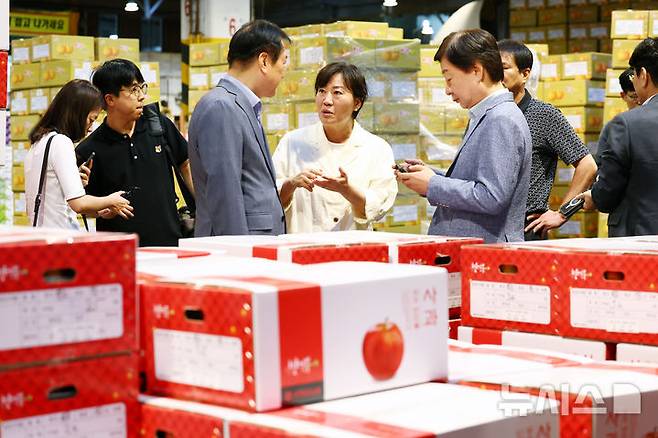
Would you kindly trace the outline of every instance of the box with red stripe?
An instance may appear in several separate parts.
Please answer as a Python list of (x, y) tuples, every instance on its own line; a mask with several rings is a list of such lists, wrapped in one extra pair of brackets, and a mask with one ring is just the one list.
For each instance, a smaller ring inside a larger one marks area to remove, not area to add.
[(0, 227), (0, 369), (121, 352), (135, 352), (137, 348), (137, 334), (135, 257), (136, 237), (131, 235), (106, 233), (88, 233), (25, 227)]
[(101, 437), (135, 437), (139, 435), (139, 419), (137, 363), (134, 354), (107, 357), (47, 365), (0, 372), (0, 434), (3, 438), (24, 437), (57, 437), (78, 438)]
[[(543, 411), (532, 412), (525, 416), (513, 413), (506, 413), (497, 407), (501, 399), (499, 392), (458, 385), (435, 383), (429, 383), (414, 386), (332, 401), (290, 408), (263, 414), (250, 414), (213, 406), (162, 398), (144, 398), (144, 420), (150, 423), (143, 428), (148, 432), (153, 430), (153, 411), (159, 409), (159, 424), (171, 423), (165, 418), (166, 414), (177, 420), (179, 434), (173, 434), (177, 438), (188, 438), (206, 436), (209, 424), (223, 425), (224, 436), (236, 438), (257, 437), (262, 438), (277, 437), (326, 437), (339, 438), (370, 437), (423, 438), (448, 436), (458, 438), (470, 438), (476, 436), (506, 437), (527, 436), (552, 438), (558, 436), (558, 417), (551, 414), (551, 409), (557, 409), (557, 403), (550, 400), (545, 402)], [(201, 425), (199, 417), (209, 418), (207, 423)], [(173, 431), (162, 426), (160, 430)]]
[[(7, 88), (8, 66), (8, 52), (4, 51), (0, 51), (0, 108), (7, 108)], [(4, 142), (5, 137), (2, 137)]]
[(445, 378), (447, 371), (446, 357), (447, 321), (446, 297), (447, 281), (445, 269), (418, 266), (366, 263), (338, 262), (297, 267), (294, 271), (249, 278), (243, 276), (217, 275), (145, 282), (141, 287), (145, 311), (147, 370), (150, 393), (205, 402), (254, 411), (262, 411), (292, 405), (342, 397)]

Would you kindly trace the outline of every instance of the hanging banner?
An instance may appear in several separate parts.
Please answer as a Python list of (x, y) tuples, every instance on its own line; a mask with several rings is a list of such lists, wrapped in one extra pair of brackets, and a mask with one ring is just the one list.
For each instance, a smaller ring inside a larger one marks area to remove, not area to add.
[[(251, 0), (181, 0), (181, 40), (185, 40), (198, 29), (199, 34), (206, 38), (229, 38), (245, 23), (251, 20)], [(199, 9), (197, 14), (195, 8), (198, 3)], [(197, 27), (195, 21), (198, 16), (199, 22)]]
[(75, 12), (49, 12), (17, 11), (11, 10), (9, 19), (10, 35), (15, 36), (25, 36), (45, 34), (77, 35), (78, 27), (79, 13)]

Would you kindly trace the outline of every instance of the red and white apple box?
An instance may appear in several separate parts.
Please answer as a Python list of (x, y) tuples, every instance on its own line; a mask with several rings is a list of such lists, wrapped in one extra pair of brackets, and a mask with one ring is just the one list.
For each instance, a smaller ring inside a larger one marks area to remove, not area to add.
[[(8, 58), (8, 52), (4, 51), (0, 51), (0, 108), (7, 108), (7, 98)], [(5, 136), (2, 137), (3, 145), (6, 140)]]
[(139, 432), (139, 415), (136, 361), (134, 353), (107, 357), (17, 369), (0, 373), (0, 434), (3, 438), (46, 437), (88, 438), (93, 437), (137, 437)]
[(633, 363), (658, 366), (658, 346), (634, 344), (620, 343), (616, 345), (616, 361), (620, 362)]
[(466, 326), (551, 334), (559, 334), (564, 318), (560, 313), (558, 289), (560, 282), (559, 255), (562, 250), (549, 247), (540, 248), (508, 244), (470, 245), (462, 249), (462, 323)]
[(475, 344), (489, 344), (534, 349), (538, 349), (582, 356), (592, 359), (602, 361), (614, 358), (614, 349), (604, 342), (589, 340), (566, 338), (557, 336), (534, 333), (508, 331), (460, 326), (458, 330), (458, 340)]
[(146, 262), (154, 260), (171, 259), (195, 257), (202, 257), (210, 255), (211, 253), (207, 251), (191, 250), (187, 250), (175, 247), (142, 247), (137, 249), (137, 259), (138, 267), (141, 262)]
[(538, 405), (532, 400), (526, 398), (527, 395), (559, 401), (559, 409), (553, 411), (560, 419), (560, 437), (653, 437), (658, 429), (658, 376), (655, 368), (644, 368), (618, 364), (614, 362), (595, 362), (586, 364), (567, 366), (557, 366), (546, 370), (511, 373), (506, 375), (489, 376), (469, 383), (474, 386), (499, 389), (501, 397), (500, 408), (508, 411), (529, 413), (538, 407), (543, 408), (543, 402)]
[(246, 415), (245, 412), (216, 406), (160, 397), (155, 397), (140, 395), (139, 399), (141, 403), (141, 435), (147, 437), (158, 437), (193, 438), (200, 437), (217, 438), (226, 436), (224, 427), (228, 425), (228, 420)]
[(105, 233), (85, 233), (44, 230), (33, 231), (29, 228), (12, 227), (0, 229), (0, 369), (17, 366), (127, 351), (136, 351), (137, 345), (136, 287), (135, 264), (136, 237), (132, 235)]
[(505, 375), (518, 372), (547, 370), (557, 366), (575, 365), (592, 362), (592, 360), (582, 357), (560, 353), (514, 347), (491, 345), (476, 345), (459, 341), (449, 340), (448, 355), (449, 370), (448, 375), (448, 381), (453, 383), (468, 380), (479, 380), (494, 376)]
[(310, 239), (306, 241), (287, 241), (275, 236), (245, 235), (247, 236), (217, 236), (183, 239), (179, 239), (179, 246), (183, 248), (215, 251), (216, 250), (225, 251), (226, 255), (232, 256), (261, 258), (301, 264), (310, 264), (337, 261), (371, 261), (388, 262), (388, 249), (385, 244), (376, 242), (370, 243), (353, 242), (347, 243), (325, 242), (317, 242)]
[(337, 262), (305, 266), (292, 273), (250, 278), (223, 278), (219, 276), (144, 283), (141, 290), (144, 295), (149, 392), (158, 395), (185, 398), (249, 410), (262, 411), (288, 405), (331, 399), (445, 378), (447, 369), (446, 357), (447, 321), (446, 295), (447, 275), (444, 269), (409, 265), (387, 265), (379, 263)]
[(461, 249), (465, 245), (481, 244), (484, 240), (477, 238), (468, 238), (406, 234), (402, 233), (351, 230), (347, 231), (291, 234), (277, 236), (281, 239), (293, 242), (298, 241), (312, 241), (318, 243), (385, 243), (388, 247), (388, 259), (389, 263), (418, 264), (447, 268), (449, 285), (448, 304), (451, 318), (459, 318), (461, 302), (461, 274), (462, 266), (460, 262)]

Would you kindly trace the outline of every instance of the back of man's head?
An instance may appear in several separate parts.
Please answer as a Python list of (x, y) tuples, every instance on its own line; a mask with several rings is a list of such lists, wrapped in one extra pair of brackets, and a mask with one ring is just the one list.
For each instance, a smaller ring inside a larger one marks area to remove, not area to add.
[(284, 50), (284, 46), (283, 41), (290, 42), (290, 39), (284, 31), (275, 24), (265, 20), (255, 20), (245, 24), (234, 34), (229, 43), (228, 60), (229, 66), (233, 66), (236, 61), (242, 63), (248, 63), (259, 56), (260, 53), (266, 52), (275, 63)]
[(525, 45), (517, 41), (509, 39), (505, 39), (498, 42), (498, 48), (501, 53), (507, 53), (512, 56), (519, 71), (522, 71), (526, 69), (532, 69), (533, 63), (533, 55), (529, 48)]
[(658, 38), (647, 38), (637, 45), (629, 60), (629, 64), (634, 71), (634, 74), (638, 75), (643, 67), (649, 75), (651, 82), (654, 86), (658, 86)]
[(114, 59), (105, 62), (95, 70), (92, 79), (93, 84), (100, 90), (103, 97), (108, 94), (118, 96), (122, 87), (130, 87), (136, 82), (140, 84), (144, 83), (144, 79), (138, 67), (131, 61), (124, 59)]
[(634, 86), (632, 82), (631, 77), (634, 73), (634, 68), (628, 68), (622, 72), (619, 76), (619, 81), (621, 88), (624, 93), (634, 92), (635, 90)]

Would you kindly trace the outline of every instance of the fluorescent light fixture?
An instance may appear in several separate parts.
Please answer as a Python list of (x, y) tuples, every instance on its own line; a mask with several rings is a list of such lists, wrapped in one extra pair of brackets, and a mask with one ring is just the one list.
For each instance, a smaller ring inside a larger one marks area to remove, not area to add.
[(421, 34), (426, 35), (433, 35), (434, 33), (434, 31), (430, 24), (429, 20), (425, 19), (422, 21), (422, 25)]
[(384, 0), (383, 2), (383, 6), (388, 7), (393, 7), (398, 5), (397, 0)]
[(139, 8), (138, 4), (134, 1), (127, 1), (124, 8), (124, 11), (129, 12), (135, 12), (139, 10)]
[(118, 35), (117, 34), (113, 34), (108, 36), (110, 37), (108, 38), (113, 39), (118, 39)]

